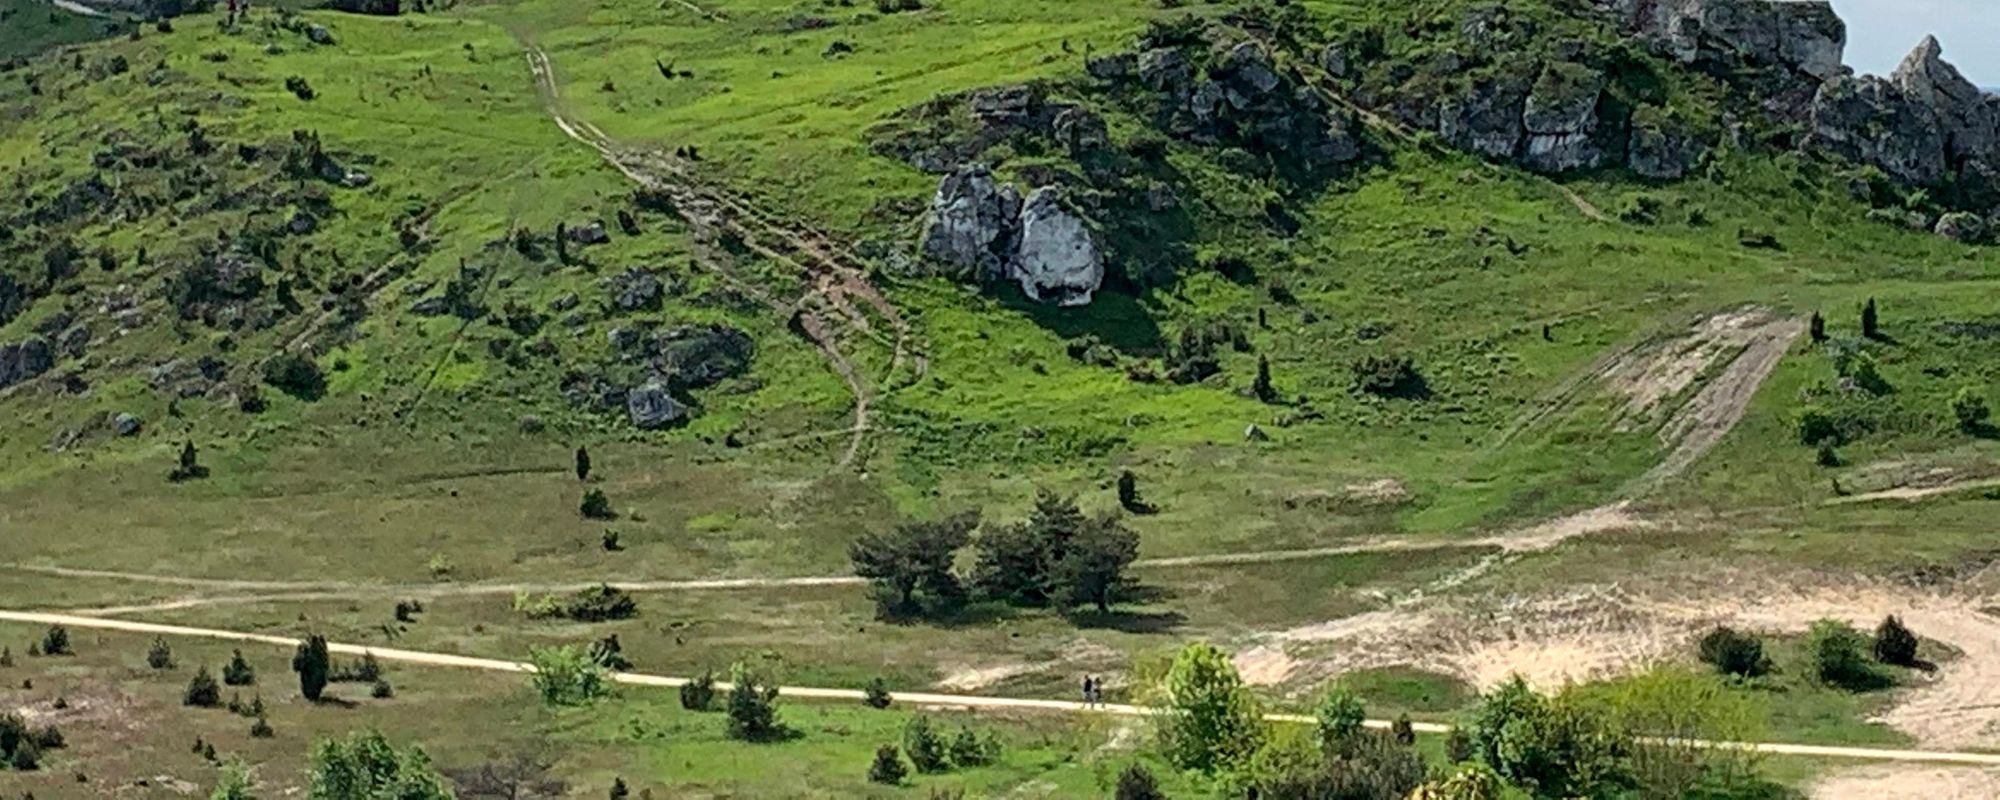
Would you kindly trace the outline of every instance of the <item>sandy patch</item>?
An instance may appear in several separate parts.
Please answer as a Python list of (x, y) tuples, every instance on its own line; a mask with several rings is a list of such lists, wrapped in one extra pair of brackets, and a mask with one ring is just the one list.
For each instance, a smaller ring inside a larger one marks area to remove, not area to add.
[(2000, 796), (2000, 770), (1961, 767), (1957, 768), (1907, 764), (1887, 764), (1841, 769), (1820, 777), (1809, 788), (1809, 795), (1816, 800), (1984, 800)]
[(937, 682), (936, 686), (941, 689), (954, 692), (971, 692), (980, 690), (1017, 676), (1035, 671), (1034, 665), (1021, 662), (1014, 662), (982, 667), (961, 666), (952, 670), (942, 679)]

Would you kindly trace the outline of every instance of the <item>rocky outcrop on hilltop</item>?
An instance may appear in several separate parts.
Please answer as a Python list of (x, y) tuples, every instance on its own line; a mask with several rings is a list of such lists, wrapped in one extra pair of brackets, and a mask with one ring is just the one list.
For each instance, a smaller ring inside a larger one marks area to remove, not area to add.
[(1844, 74), (1843, 59), (1847, 35), (1845, 24), (1826, 0), (1602, 0), (1603, 4), (1636, 36), (1683, 63), (1729, 68), (1741, 65), (1780, 67), (1822, 82)]
[(1977, 211), (2000, 211), (2000, 98), (1976, 88), (1945, 60), (1937, 39), (1926, 37), (1889, 78), (1839, 76), (1820, 87), (1812, 107), (1808, 145), (1875, 167), (1901, 182), (1916, 185), (1950, 185), (1958, 205)]

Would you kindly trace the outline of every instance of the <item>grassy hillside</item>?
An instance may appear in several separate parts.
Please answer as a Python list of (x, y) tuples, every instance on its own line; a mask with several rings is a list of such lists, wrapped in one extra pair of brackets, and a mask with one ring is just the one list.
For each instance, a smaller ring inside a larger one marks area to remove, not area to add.
[[(1429, 88), (1478, 3), (1314, 0), (1256, 11), (1129, 0), (966, 2), (881, 14), (871, 4), (505, 0), (389, 17), (260, 9), (234, 27), (209, 14), (24, 61), (0, 85), (0, 347), (46, 340), (54, 367), (0, 393), (0, 555), (6, 607), (109, 608), (150, 620), (334, 638), (494, 657), (617, 633), (640, 668), (675, 675), (756, 659), (801, 684), (856, 686), (879, 674), (896, 686), (1069, 697), (1079, 674), (1123, 675), (1133, 662), (1192, 638), (1284, 652), (1287, 634), (1378, 612), (1435, 621), (1429, 601), (1531, 597), (1586, 586), (1728, 586), (1730, 575), (1890, 576), (1960, 568), (1994, 547), (1980, 492), (1924, 497), (1915, 515), (1865, 496), (2000, 476), (1990, 425), (1961, 425), (1950, 404), (1963, 394), (2000, 402), (2000, 320), (1989, 306), (2000, 252), (1868, 219), (1873, 207), (1933, 202), (1839, 161), (1796, 152), (1790, 131), (1720, 123), (1743, 103), (1722, 77), (1668, 63), (1556, 3), (1519, 11), (1627, 70), (1605, 102), (1685, 108), (1716, 140), (1697, 170), (1669, 182), (1613, 166), (1550, 177), (1460, 152), (1440, 137), (1347, 105), (1406, 66)], [(527, 619), (513, 595), (566, 583), (845, 575), (854, 537), (907, 519), (978, 507), (993, 525), (1019, 520), (1041, 487), (1077, 495), (1085, 511), (1114, 511), (1124, 469), (1157, 512), (1125, 518), (1141, 538), (1140, 591), (1112, 614), (1080, 617), (987, 604), (946, 625), (887, 625), (856, 585), (642, 591), (640, 618), (597, 626)], [(902, 718), (815, 709), (807, 742), (748, 753), (648, 695), (603, 715), (528, 713), (499, 688), (424, 684), (384, 726), (470, 762), (478, 745), (434, 724), (438, 713), (548, 739), (579, 786), (643, 770), (694, 796), (868, 795), (862, 761)], [(938, 175), (913, 166), (901, 143), (957, 145), (981, 133), (967, 110), (977, 92), (1020, 85), (1104, 121), (1102, 147), (1081, 156), (1035, 131), (979, 143), (970, 155), (1016, 188), (1061, 183), (1112, 252), (1111, 279), (1087, 308), (1037, 306), (1009, 284), (953, 280), (913, 257)], [(1174, 30), (1201, 32), (1194, 54), (1254, 38), (1351, 132), (1357, 156), (1303, 171), (1249, 142), (1170, 135), (1140, 89), (1090, 77), (1089, 62)], [(1101, 792), (1124, 764), (1131, 734), (1029, 720), (1006, 720), (1010, 758), (986, 770), (920, 784), (1057, 796)], [(1378, 707), (1449, 719), (1480, 687), (1436, 664), (1396, 663), (1351, 678)], [(1818, 693), (1775, 731), (1830, 742), (1900, 742), (1864, 718), (1881, 698)], [(814, 247), (849, 250), (909, 330), (875, 308), (842, 315)], [(1571, 542), (1530, 525), (1623, 500), (1649, 527)], [(1380, 33), (1379, 62), (1345, 83), (1318, 75), (1315, 45)], [(640, 429), (626, 398), (656, 379), (690, 412), (683, 424)], [(1301, 703), (1331, 677), (1313, 661), (1259, 689), (1281, 705)], [(1423, 391), (1370, 391), (1365, 367), (1404, 359)], [(1208, 340), (1218, 372), (1183, 384), (1170, 377), (1195, 340)], [(395, 601), (423, 597), (425, 625), (385, 627)], [(91, 662), (93, 686), (138, 681), (136, 666)], [(257, 761), (296, 771), (292, 748), (241, 742)], [(1800, 439), (1806, 408), (1828, 421), (1825, 449)], [(158, 579), (25, 572), (17, 566), (137, 572)], [(207, 476), (168, 479), (189, 442)], [(590, 490), (607, 494), (615, 519), (579, 516)], [(350, 727), (287, 708), (282, 726)], [(570, 474), (579, 445), (597, 465), (587, 482)], [(1864, 337), (1860, 308), (1873, 300), (1881, 330)], [(1256, 396), (1258, 365), (1267, 363), (1274, 397)], [(1497, 626), (1482, 616), (1462, 626), (1468, 641)], [(731, 214), (774, 238), (739, 236)], [(624, 302), (648, 278), (658, 296)]]

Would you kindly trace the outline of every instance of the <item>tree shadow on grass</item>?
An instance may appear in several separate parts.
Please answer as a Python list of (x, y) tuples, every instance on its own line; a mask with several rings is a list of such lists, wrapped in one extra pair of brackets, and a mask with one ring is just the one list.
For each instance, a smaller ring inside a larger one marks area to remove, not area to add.
[(1159, 325), (1137, 296), (1107, 288), (1099, 291), (1088, 306), (1066, 308), (1032, 301), (1012, 282), (995, 282), (988, 289), (1006, 309), (1021, 313), (1039, 326), (1065, 339), (1093, 336), (1107, 345), (1129, 356), (1153, 356), (1165, 352), (1166, 338)]
[(1131, 611), (1116, 609), (1106, 612), (1089, 609), (1072, 612), (1068, 617), (1079, 629), (1104, 629), (1136, 634), (1170, 634), (1184, 626), (1187, 620), (1185, 615), (1177, 611)]

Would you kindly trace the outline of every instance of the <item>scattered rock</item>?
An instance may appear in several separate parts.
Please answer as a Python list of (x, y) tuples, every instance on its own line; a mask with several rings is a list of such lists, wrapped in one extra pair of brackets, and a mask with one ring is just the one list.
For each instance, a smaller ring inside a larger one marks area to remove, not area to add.
[(664, 287), (659, 278), (651, 272), (643, 269), (633, 268), (606, 279), (605, 285), (613, 307), (620, 311), (655, 311), (660, 309), (663, 303)]
[(65, 329), (56, 339), (56, 347), (62, 357), (72, 359), (82, 358), (86, 353), (91, 337), (89, 328), (83, 324), (78, 324)]
[(597, 245), (609, 243), (610, 237), (605, 226), (602, 221), (594, 221), (586, 225), (568, 228), (567, 233), (570, 240), (580, 245)]
[(299, 211), (288, 221), (287, 228), (292, 235), (305, 235), (313, 233), (317, 228), (318, 222), (317, 218), (307, 212)]
[(1131, 78), (1138, 70), (1138, 55), (1134, 53), (1121, 53), (1090, 59), (1086, 64), (1086, 69), (1089, 74), (1097, 79), (1109, 81), (1121, 81)]
[(410, 312), (420, 316), (429, 317), (440, 316), (450, 312), (450, 302), (445, 296), (433, 296), (419, 300), (410, 307)]
[(1633, 114), (1626, 161), (1635, 175), (1654, 180), (1676, 180), (1682, 178), (1697, 166), (1706, 153), (1706, 145), (1668, 112), (1654, 107), (1643, 107)]
[(1245, 440), (1251, 442), (1265, 442), (1269, 441), (1269, 436), (1259, 425), (1251, 424), (1246, 427), (1244, 434)]
[(1945, 140), (1934, 109), (1905, 94), (1895, 83), (1873, 76), (1841, 76), (1822, 84), (1813, 101), (1808, 144), (1860, 163), (1873, 165), (1900, 181), (1911, 184), (1933, 184), (1944, 177), (1947, 170)]
[(614, 327), (607, 332), (607, 343), (614, 353), (625, 354), (637, 347), (640, 340), (640, 335), (638, 331), (628, 327)]
[(316, 45), (329, 46), (336, 44), (335, 38), (325, 26), (317, 24), (308, 26), (306, 34), (309, 41)]
[(565, 312), (577, 307), (580, 303), (580, 298), (575, 292), (568, 292), (552, 301), (549, 307), (552, 312)]
[(643, 430), (655, 430), (669, 426), (685, 418), (687, 414), (686, 408), (672, 397), (665, 386), (655, 380), (626, 391), (626, 404), (628, 416), (633, 425)]
[(523, 433), (541, 433), (546, 427), (544, 420), (539, 416), (531, 414), (524, 414), (517, 420), (517, 427)]
[(4, 325), (12, 320), (27, 307), (29, 299), (25, 288), (10, 275), (0, 272), (0, 325)]
[(1990, 233), (1987, 221), (1976, 214), (1965, 212), (1957, 212), (1944, 214), (1939, 220), (1935, 228), (1935, 233), (1939, 236), (1959, 242), (1970, 243), (1983, 242)]
[(1841, 75), (1847, 27), (1825, 0), (1600, 0), (1643, 38), (1679, 61), (1732, 67), (1741, 61), (1789, 68), (1817, 82)]
[(1340, 43), (1334, 43), (1326, 46), (1321, 52), (1319, 61), (1321, 68), (1331, 76), (1337, 78), (1343, 78), (1347, 76), (1349, 65), (1349, 59), (1346, 46)]
[(54, 366), (54, 351), (47, 340), (37, 337), (18, 342), (0, 345), (0, 388), (5, 388), (36, 378)]
[(127, 437), (135, 435), (141, 430), (142, 422), (138, 417), (130, 413), (121, 412), (113, 417), (113, 429), (120, 437)]
[(685, 390), (704, 388), (744, 373), (748, 370), (755, 353), (755, 342), (749, 335), (737, 329), (722, 325), (678, 326), (654, 339), (658, 354), (656, 364), (673, 387)]

